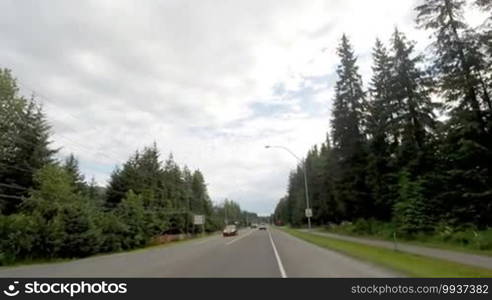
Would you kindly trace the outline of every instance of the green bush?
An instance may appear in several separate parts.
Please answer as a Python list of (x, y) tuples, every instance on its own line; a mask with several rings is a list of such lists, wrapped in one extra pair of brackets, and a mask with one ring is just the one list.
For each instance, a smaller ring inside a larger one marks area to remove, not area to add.
[(115, 252), (123, 250), (123, 241), (125, 226), (121, 221), (114, 213), (110, 212), (106, 212), (101, 214), (100, 214), (96, 220), (97, 225), (101, 230), (101, 236), (102, 238), (100, 246), (100, 252)]
[(93, 218), (91, 215), (91, 211), (82, 201), (83, 200), (71, 204), (63, 206), (60, 211), (60, 218), (64, 228), (64, 233), (63, 242), (58, 253), (62, 257), (84, 257), (98, 252), (102, 239), (100, 229), (97, 228)]
[(466, 248), (474, 249), (479, 250), (492, 250), (492, 229), (489, 229), (480, 231), (472, 229), (467, 229), (465, 230), (458, 230), (453, 232), (445, 237), (442, 241), (446, 243), (452, 244)]
[[(36, 232), (31, 234), (32, 244), (27, 255), (16, 254), (15, 259), (34, 258), (75, 257), (86, 256), (97, 252), (101, 241), (101, 233), (96, 227), (93, 216), (96, 210), (91, 201), (75, 191), (73, 180), (64, 168), (54, 165), (48, 165), (37, 172), (35, 176), (35, 182), (38, 188), (30, 193), (30, 197), (23, 201), (22, 206), (23, 216), (31, 220), (36, 227)], [(7, 233), (16, 235), (23, 234), (14, 228), (6, 228)], [(16, 220), (9, 216), (6, 222), (11, 226), (16, 226)], [(31, 227), (26, 225), (26, 230)]]
[(393, 211), (393, 217), (396, 224), (397, 224), (398, 230), (403, 236), (408, 237), (418, 233), (428, 231), (432, 225), (427, 211), (427, 199), (425, 199), (423, 191), (423, 179), (411, 179), (409, 173), (405, 171), (401, 171), (399, 174), (398, 189), (399, 187), (399, 200), (394, 204)]
[(478, 234), (477, 240), (478, 248), (481, 250), (492, 250), (492, 229), (486, 229), (488, 230), (480, 231)]
[(332, 232), (343, 234), (363, 236), (370, 236), (382, 238), (392, 238), (395, 230), (395, 226), (391, 223), (386, 222), (378, 221), (374, 219), (359, 219), (354, 222), (343, 222), (339, 225), (331, 224), (327, 229)]
[(19, 259), (23, 259), (32, 256), (32, 251), (36, 244), (36, 238), (38, 235), (38, 224), (36, 224), (36, 220), (30, 216), (22, 214), (12, 214), (14, 215), (4, 216), (0, 215), (0, 236), (2, 237), (0, 241), (0, 265), (3, 265), (11, 263)]

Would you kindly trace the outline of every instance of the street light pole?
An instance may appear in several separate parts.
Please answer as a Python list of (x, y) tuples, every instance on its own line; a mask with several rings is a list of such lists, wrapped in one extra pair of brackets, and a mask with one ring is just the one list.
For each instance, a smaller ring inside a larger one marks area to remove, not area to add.
[[(267, 145), (264, 147), (268, 149), (273, 148), (277, 148), (282, 149), (286, 151), (296, 158), (299, 163), (301, 164), (303, 172), (304, 177), (305, 191), (306, 207), (306, 211), (310, 210), (309, 195), (308, 189), (307, 174), (307, 170), (306, 161), (301, 160), (298, 156), (294, 154), (295, 153), (286, 147), (282, 146), (273, 146)], [(306, 216), (308, 220), (308, 230), (311, 230), (311, 217), (310, 215), (306, 215)]]
[[(306, 164), (305, 161), (303, 165), (304, 175), (305, 191), (306, 203), (306, 207), (309, 211), (310, 208), (308, 191), (307, 174), (306, 168)], [(308, 230), (311, 230), (311, 217), (309, 216), (307, 216), (308, 222)]]
[(228, 223), (227, 210), (227, 202), (224, 202), (224, 212), (225, 218), (224, 222), (225, 220), (225, 224), (227, 227)]

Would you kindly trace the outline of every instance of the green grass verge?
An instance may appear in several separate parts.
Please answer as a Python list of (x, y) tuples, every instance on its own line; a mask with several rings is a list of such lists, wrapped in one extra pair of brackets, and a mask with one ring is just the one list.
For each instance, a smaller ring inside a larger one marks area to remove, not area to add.
[[(466, 253), (473, 254), (488, 256), (492, 256), (492, 250), (481, 250), (444, 242), (432, 241), (409, 240), (407, 239), (398, 239), (398, 243), (403, 243), (412, 245), (421, 246), (439, 249), (448, 250)], [(377, 240), (392, 241), (394, 239), (381, 236), (376, 236), (365, 234), (355, 234), (350, 232), (338, 231), (331, 230), (324, 228), (316, 228), (317, 231), (321, 232), (325, 232), (349, 236), (354, 237), (358, 237)]]
[(412, 277), (492, 277), (492, 270), (462, 264), (434, 258), (377, 247), (320, 236), (289, 228), (282, 228), (280, 229), (296, 237), (319, 246), (346, 254), (355, 258), (375, 263)]

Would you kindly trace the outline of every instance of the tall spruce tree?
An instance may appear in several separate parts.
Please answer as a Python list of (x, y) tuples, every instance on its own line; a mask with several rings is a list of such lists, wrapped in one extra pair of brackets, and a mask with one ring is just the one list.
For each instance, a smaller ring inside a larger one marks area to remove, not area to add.
[(336, 163), (337, 180), (335, 184), (337, 201), (344, 204), (344, 210), (346, 218), (351, 219), (370, 216), (373, 212), (372, 202), (366, 182), (367, 147), (364, 133), (365, 95), (362, 86), (362, 80), (356, 64), (357, 60), (347, 37), (343, 35), (337, 51), (341, 61), (337, 69), (338, 81), (336, 82), (332, 126), (333, 147)]
[(113, 208), (120, 202), (130, 190), (142, 196), (144, 203), (146, 207), (159, 206), (164, 207), (164, 200), (167, 196), (164, 184), (164, 175), (159, 158), (159, 152), (155, 143), (153, 146), (144, 148), (141, 152), (137, 151), (130, 157), (128, 161), (124, 163), (122, 168), (115, 169), (111, 175), (106, 194), (106, 203), (108, 207)]
[[(432, 63), (432, 69), (436, 75), (440, 94), (450, 105), (450, 118), (446, 124), (444, 138), (441, 149), (445, 179), (445, 185), (439, 198), (445, 199), (448, 209), (447, 220), (455, 223), (471, 222), (481, 226), (486, 226), (492, 224), (492, 149), (492, 128), (490, 94), (491, 81), (490, 68), (487, 64), (483, 49), (477, 43), (478, 37), (465, 23), (462, 16), (464, 2), (455, 0), (426, 0), (423, 5), (417, 7), (418, 15), (417, 22), (420, 26), (433, 32), (433, 46), (435, 58)], [(487, 7), (488, 1), (479, 1)]]
[(396, 195), (394, 194), (395, 182), (395, 162), (394, 155), (399, 145), (399, 135), (398, 124), (399, 106), (394, 95), (393, 82), (393, 68), (392, 59), (381, 41), (377, 39), (373, 51), (373, 64), (372, 68), (373, 74), (369, 90), (369, 94), (368, 111), (366, 116), (367, 132), (369, 139), (368, 180), (375, 203), (375, 217), (379, 219), (388, 220), (391, 218), (391, 209)]
[(397, 122), (394, 126), (397, 126), (397, 130), (400, 134), (400, 144), (398, 156), (399, 166), (407, 168), (410, 173), (414, 175), (425, 173), (426, 168), (426, 164), (430, 158), (431, 152), (427, 147), (431, 138), (431, 133), (436, 126), (434, 110), (438, 108), (437, 104), (432, 102), (430, 97), (431, 87), (431, 82), (429, 77), (420, 69), (418, 65), (423, 58), (414, 54), (414, 47), (412, 43), (408, 42), (404, 34), (395, 29), (391, 42), (392, 46), (392, 65), (393, 73), (391, 87), (392, 88), (391, 97), (394, 97), (397, 103), (397, 109), (392, 108)]
[(428, 218), (431, 207), (429, 201), (431, 189), (426, 188), (427, 181), (422, 179), (434, 170), (434, 150), (432, 146), (433, 133), (436, 126), (434, 111), (438, 106), (430, 100), (431, 83), (427, 75), (418, 66), (422, 58), (413, 53), (413, 44), (408, 42), (404, 34), (395, 29), (391, 42), (392, 46), (392, 66), (393, 70), (392, 85), (392, 95), (398, 103), (397, 115), (397, 124), (400, 135), (400, 144), (397, 154), (397, 166), (399, 170), (399, 196), (395, 204), (395, 209), (394, 213), (397, 220), (405, 220), (418, 217), (424, 221), (415, 223), (415, 227), (408, 227), (406, 223), (400, 224), (402, 229), (409, 233), (429, 229), (432, 221)]
[(27, 190), (34, 185), (33, 176), (35, 172), (47, 164), (53, 162), (53, 156), (57, 151), (50, 148), (50, 128), (40, 105), (33, 99), (27, 99), (19, 95), (19, 89), (16, 82), (9, 69), (0, 69), (0, 185), (0, 213), (9, 214), (16, 212), (22, 197), (27, 196)]
[(415, 9), (418, 11), (417, 24), (427, 30), (432, 30), (434, 40), (433, 44), (434, 54), (433, 70), (438, 79), (437, 83), (446, 100), (453, 104), (457, 102), (458, 106), (453, 109), (454, 113), (468, 112), (477, 124), (477, 130), (486, 131), (484, 109), (491, 110), (490, 93), (483, 84), (485, 68), (484, 58), (476, 43), (477, 35), (473, 33), (463, 20), (463, 7), (466, 2), (459, 0), (427, 0)]
[(193, 198), (192, 210), (195, 212), (207, 215), (210, 215), (212, 212), (212, 204), (207, 191), (207, 187), (202, 173), (198, 169), (192, 173), (192, 200)]
[[(483, 48), (485, 64), (485, 67), (483, 71), (483, 74), (480, 79), (483, 87), (483, 90), (488, 92), (489, 99), (485, 100), (490, 102), (492, 90), (492, 0), (477, 0), (476, 3), (489, 17), (485, 21), (484, 23), (479, 26), (479, 30), (478, 34), (480, 43), (479, 47)], [(487, 97), (486, 95), (483, 96)]]

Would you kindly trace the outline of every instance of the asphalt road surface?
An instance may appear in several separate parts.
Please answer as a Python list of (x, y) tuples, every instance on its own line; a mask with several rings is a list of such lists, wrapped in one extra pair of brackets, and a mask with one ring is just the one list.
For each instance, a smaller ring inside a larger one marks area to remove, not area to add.
[(362, 262), (335, 252), (327, 250), (306, 242), (273, 228), (267, 230), (247, 229), (241, 230), (238, 236), (225, 238), (218, 235), (164, 246), (124, 253), (98, 256), (66, 262), (23, 266), (17, 267), (0, 267), (0, 277), (395, 277), (401, 275), (366, 262)]

